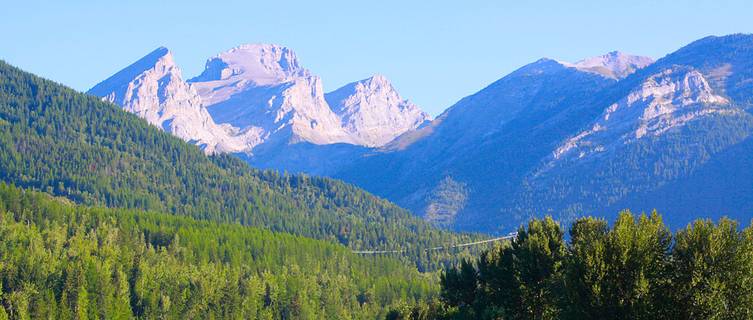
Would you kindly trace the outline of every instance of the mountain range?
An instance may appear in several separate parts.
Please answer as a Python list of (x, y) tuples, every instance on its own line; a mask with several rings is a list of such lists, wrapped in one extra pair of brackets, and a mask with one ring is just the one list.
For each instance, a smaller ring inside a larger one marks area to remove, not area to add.
[(40, 191), (80, 205), (156, 212), (160, 215), (169, 214), (200, 220), (251, 227), (339, 244), (354, 250), (395, 250), (399, 252), (390, 256), (416, 266), (419, 271), (431, 271), (456, 262), (462, 256), (484, 246), (430, 252), (424, 249), (450, 244), (476, 241), (485, 236), (479, 234), (459, 233), (439, 229), (390, 202), (372, 195), (352, 185), (328, 178), (297, 174), (281, 174), (274, 171), (254, 169), (237, 157), (219, 153), (208, 156), (200, 149), (178, 138), (113, 104), (28, 73), (0, 61), (0, 151), (0, 190), (4, 184), (30, 191)]
[(127, 111), (135, 113), (155, 125), (187, 141), (197, 144), (207, 153), (242, 153), (250, 158), (299, 143), (318, 145), (344, 144), (368, 147), (381, 146), (403, 133), (416, 128), (430, 120), (429, 116), (408, 100), (403, 99), (385, 77), (378, 75), (348, 84), (330, 93), (324, 93), (322, 80), (301, 66), (295, 53), (287, 47), (264, 44), (247, 44), (233, 48), (207, 60), (205, 70), (197, 76), (185, 81), (169, 50), (163, 47), (159, 48), (92, 88), (89, 93), (122, 106)]
[(616, 52), (571, 63), (545, 58), (528, 64), (454, 104), (434, 120), (399, 95), (384, 77), (376, 76), (324, 94), (320, 79), (301, 67), (293, 51), (276, 45), (242, 45), (208, 60), (203, 74), (184, 82), (168, 51), (162, 47), (88, 91), (116, 104), (187, 141), (200, 145), (208, 153), (234, 153), (258, 167), (333, 176), (393, 201), (432, 222), (455, 229), (494, 232), (510, 232), (533, 216), (551, 215), (566, 223), (583, 214), (612, 218), (604, 213), (629, 208), (637, 211), (659, 209), (671, 227), (680, 227), (702, 212), (746, 220), (753, 207), (751, 152), (753, 128), (753, 35), (734, 35), (702, 38), (658, 60)]
[[(347, 184), (327, 178), (254, 169), (235, 156), (216, 153), (208, 156), (194, 145), (181, 140), (153, 124), (110, 103), (18, 69), (0, 60), (0, 232), (0, 294), (0, 319), (196, 319), (385, 319), (392, 308), (426, 301), (438, 295), (437, 271), (489, 246), (478, 242), (483, 236), (441, 230), (393, 204)], [(182, 119), (182, 114), (157, 113), (168, 118)], [(476, 243), (473, 247), (446, 247), (467, 242)], [(372, 250), (393, 250), (386, 254), (366, 254)], [(138, 82), (145, 91), (154, 83)], [(195, 111), (191, 102), (178, 105)]]

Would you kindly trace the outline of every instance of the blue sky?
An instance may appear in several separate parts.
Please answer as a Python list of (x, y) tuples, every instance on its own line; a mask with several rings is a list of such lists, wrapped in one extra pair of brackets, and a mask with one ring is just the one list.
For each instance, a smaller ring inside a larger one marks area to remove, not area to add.
[(295, 50), (304, 66), (323, 78), (326, 91), (333, 90), (342, 85), (378, 73), (387, 76), (404, 96), (414, 101), (431, 114), (436, 115), (464, 96), (471, 94), (517, 68), (542, 57), (571, 61), (616, 50), (658, 58), (698, 38), (733, 33), (753, 33), (753, 1), (561, 1), (406, 1), (111, 1), (49, 1), (18, 0), (3, 4), (0, 20), (3, 35), (0, 41), (0, 59), (83, 91), (159, 46), (165, 46), (172, 50), (186, 78), (199, 74), (207, 58), (242, 43), (275, 43), (288, 46)]

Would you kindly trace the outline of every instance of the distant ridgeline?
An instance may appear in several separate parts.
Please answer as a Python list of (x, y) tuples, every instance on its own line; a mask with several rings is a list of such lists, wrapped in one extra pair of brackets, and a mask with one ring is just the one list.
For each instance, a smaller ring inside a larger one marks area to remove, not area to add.
[(572, 64), (551, 59), (542, 59), (522, 67), (474, 94), (460, 100), (428, 125), (402, 135), (385, 147), (357, 160), (332, 176), (354, 184), (427, 218), (456, 229), (508, 233), (534, 217), (549, 215), (564, 223), (588, 214), (612, 220), (619, 210), (629, 208), (637, 212), (659, 209), (671, 228), (680, 228), (699, 217), (719, 218), (726, 215), (747, 224), (753, 208), (753, 59), (753, 35), (736, 35), (700, 39), (654, 62), (650, 59), (614, 52)]
[(0, 179), (5, 182), (65, 197), (82, 204), (124, 208), (134, 208), (183, 215), (201, 219), (264, 227), (270, 230), (337, 242), (357, 250), (380, 249), (404, 250), (401, 259), (415, 263), (419, 270), (434, 270), (477, 248), (428, 253), (424, 248), (481, 240), (480, 235), (454, 233), (437, 229), (386, 200), (380, 199), (350, 185), (331, 179), (254, 170), (234, 156), (222, 155), (208, 157), (197, 147), (182, 141), (114, 105), (35, 76), (0, 61)]

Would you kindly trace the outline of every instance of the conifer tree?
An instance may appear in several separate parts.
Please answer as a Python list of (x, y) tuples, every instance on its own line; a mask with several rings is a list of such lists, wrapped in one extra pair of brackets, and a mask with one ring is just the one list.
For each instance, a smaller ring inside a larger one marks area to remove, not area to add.
[[(0, 282), (0, 320), (6, 320), (8, 319), (8, 315), (5, 309), (3, 297), (2, 282)], [(2, 264), (0, 264), (0, 269), (2, 266)]]

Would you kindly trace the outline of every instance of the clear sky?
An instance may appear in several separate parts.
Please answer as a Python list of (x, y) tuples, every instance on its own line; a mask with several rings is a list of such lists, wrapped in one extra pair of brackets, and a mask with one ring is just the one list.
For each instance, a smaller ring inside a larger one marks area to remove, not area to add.
[(295, 49), (302, 64), (323, 79), (326, 91), (333, 90), (342, 85), (378, 73), (388, 77), (403, 96), (410, 99), (435, 116), (464, 96), (471, 94), (519, 67), (542, 57), (571, 61), (616, 50), (658, 58), (698, 38), (733, 33), (753, 33), (753, 1), (662, 1), (563, 1), (490, 0), (434, 1), (203, 1), (57, 1), (11, 0), (3, 5), (0, 14), (0, 58), (32, 72), (84, 91), (159, 46), (166, 46), (172, 51), (186, 79), (199, 74), (207, 58), (242, 43), (276, 43)]

